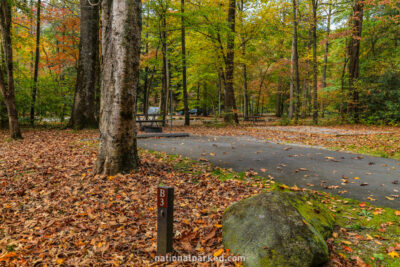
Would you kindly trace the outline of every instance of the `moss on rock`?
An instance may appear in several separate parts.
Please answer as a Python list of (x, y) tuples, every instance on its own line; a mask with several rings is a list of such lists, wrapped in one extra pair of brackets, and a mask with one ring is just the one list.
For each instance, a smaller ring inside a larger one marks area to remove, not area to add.
[(310, 196), (304, 193), (284, 192), (266, 192), (251, 198), (238, 202), (231, 206), (225, 211), (223, 219), (223, 239), (225, 247), (230, 249), (232, 253), (245, 256), (245, 266), (319, 266), (328, 260), (328, 249), (325, 239), (332, 231), (334, 219), (330, 212)]

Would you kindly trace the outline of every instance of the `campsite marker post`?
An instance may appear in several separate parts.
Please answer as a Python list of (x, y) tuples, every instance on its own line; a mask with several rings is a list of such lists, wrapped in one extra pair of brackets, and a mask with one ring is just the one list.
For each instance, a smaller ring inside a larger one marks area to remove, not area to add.
[(173, 251), (173, 210), (174, 188), (172, 187), (161, 186), (157, 188), (157, 251), (157, 255), (165, 255)]

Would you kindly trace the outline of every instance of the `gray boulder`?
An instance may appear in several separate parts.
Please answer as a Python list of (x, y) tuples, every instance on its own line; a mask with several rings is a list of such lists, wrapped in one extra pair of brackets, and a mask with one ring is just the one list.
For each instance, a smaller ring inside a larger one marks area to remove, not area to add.
[(320, 266), (329, 260), (329, 252), (325, 240), (331, 234), (334, 223), (334, 218), (329, 210), (324, 207), (314, 196), (305, 193), (295, 192), (272, 191), (263, 193), (254, 197), (235, 203), (226, 210), (223, 217), (223, 240), (225, 248), (229, 248), (232, 254), (240, 255), (245, 257), (245, 266), (255, 267), (260, 266)]

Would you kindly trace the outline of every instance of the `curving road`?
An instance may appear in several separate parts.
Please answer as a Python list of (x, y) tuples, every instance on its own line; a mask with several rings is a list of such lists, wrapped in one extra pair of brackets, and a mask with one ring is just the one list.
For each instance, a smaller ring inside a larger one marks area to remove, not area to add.
[(246, 171), (251, 169), (266, 177), (271, 174), (276, 181), (291, 186), (295, 185), (316, 190), (320, 190), (363, 201), (367, 201), (379, 206), (384, 206), (399, 209), (400, 205), (400, 183), (400, 162), (395, 160), (342, 152), (331, 151), (320, 148), (314, 148), (292, 145), (284, 145), (267, 142), (250, 137), (207, 136), (192, 136), (187, 138), (147, 139), (138, 140), (139, 147), (174, 154), (179, 154), (193, 159), (206, 158), (215, 165), (226, 168), (231, 168), (237, 172)]

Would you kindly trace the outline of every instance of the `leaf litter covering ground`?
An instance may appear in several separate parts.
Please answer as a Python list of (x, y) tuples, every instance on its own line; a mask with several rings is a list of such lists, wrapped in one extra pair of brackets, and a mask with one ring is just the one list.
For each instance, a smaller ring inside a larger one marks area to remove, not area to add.
[(77, 265), (131, 264), (135, 266), (149, 266), (155, 255), (156, 245), (156, 188), (159, 184), (175, 186), (175, 249), (179, 254), (208, 255), (221, 254), (221, 214), (230, 203), (260, 192), (264, 185), (247, 186), (245, 182), (234, 180), (221, 182), (207, 173), (195, 175), (174, 172), (172, 163), (167, 164), (161, 159), (150, 153), (142, 154), (142, 167), (137, 171), (129, 174), (109, 177), (94, 175), (92, 169), (95, 163), (97, 146), (93, 141), (97, 135), (96, 131), (75, 133), (71, 131), (25, 132), (23, 141), (7, 141), (4, 131), (1, 136), (0, 147), (0, 264), (8, 265), (12, 263), (30, 266), (35, 263)]
[[(226, 207), (234, 202), (258, 193), (274, 184), (273, 179), (267, 181), (256, 178), (255, 173), (247, 173), (245, 181), (233, 180), (221, 181), (216, 173), (220, 174), (227, 171), (219, 169), (217, 171), (207, 163), (194, 163), (180, 157), (171, 157), (158, 153), (150, 153), (145, 151), (141, 153), (142, 166), (139, 170), (126, 175), (118, 175), (109, 177), (93, 175), (93, 168), (96, 158), (98, 133), (94, 131), (75, 132), (69, 131), (30, 131), (24, 133), (25, 140), (19, 141), (10, 141), (5, 132), (0, 132), (0, 266), (23, 265), (27, 266), (80, 265), (113, 266), (122, 265), (141, 266), (160, 265), (153, 262), (156, 250), (156, 188), (159, 184), (175, 186), (175, 237), (174, 246), (177, 255), (228, 255), (229, 251), (223, 249), (221, 231), (221, 217)], [(354, 232), (339, 227), (331, 240), (327, 240), (331, 251), (331, 260), (328, 266), (367, 266), (359, 256), (352, 256), (359, 245), (353, 240)], [(387, 257), (386, 252), (396, 256), (399, 246), (395, 244), (379, 249), (387, 251), (375, 257)], [(336, 199), (324, 193), (323, 197), (332, 210), (339, 213)], [(387, 238), (376, 240), (377, 236), (367, 237), (381, 243), (380, 247), (393, 242)], [(187, 266), (213, 266), (209, 263), (186, 263)], [(234, 265), (214, 263), (214, 266)], [(385, 229), (395, 225), (384, 225)], [(174, 263), (181, 267), (183, 263)], [(385, 236), (386, 229), (380, 236)], [(301, 190), (295, 187), (290, 190)]]
[(278, 143), (292, 143), (303, 144), (313, 146), (321, 146), (332, 149), (350, 151), (358, 153), (400, 159), (400, 128), (387, 126), (383, 127), (374, 126), (352, 125), (323, 127), (287, 126), (242, 125), (236, 126), (219, 126), (215, 127), (211, 124), (210, 126), (198, 125), (187, 127), (176, 127), (174, 131), (185, 131), (194, 134), (206, 135), (247, 136), (252, 136), (259, 139), (266, 140)]

